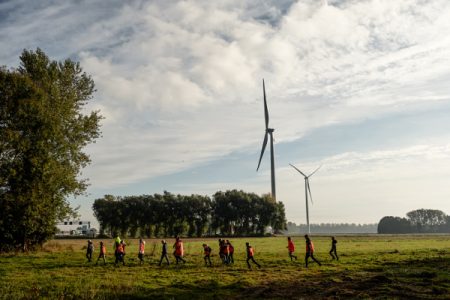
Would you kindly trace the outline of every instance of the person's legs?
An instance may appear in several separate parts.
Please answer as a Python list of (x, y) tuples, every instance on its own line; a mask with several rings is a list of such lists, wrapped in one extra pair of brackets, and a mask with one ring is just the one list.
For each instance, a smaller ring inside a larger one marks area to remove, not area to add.
[(310, 255), (310, 254), (308, 251), (305, 256), (305, 266), (307, 269), (308, 265), (308, 259)]
[(247, 261), (248, 268), (251, 269), (251, 264), (250, 266), (249, 260), (253, 258), (249, 257), (248, 256), (246, 263)]
[(259, 267), (257, 268), (261, 268), (261, 267), (255, 260), (253, 256), (251, 259), (253, 262), (254, 263)]
[(293, 255), (293, 252), (289, 252), (289, 256), (292, 262), (293, 258), (295, 258), (295, 260), (297, 260), (297, 256)]
[(332, 258), (333, 261), (335, 258), (333, 254), (333, 250), (334, 251), (332, 248), (329, 252), (329, 253)]
[(314, 257), (312, 253), (311, 254), (311, 258), (318, 264), (319, 264), (320, 267), (321, 265), (321, 263)]

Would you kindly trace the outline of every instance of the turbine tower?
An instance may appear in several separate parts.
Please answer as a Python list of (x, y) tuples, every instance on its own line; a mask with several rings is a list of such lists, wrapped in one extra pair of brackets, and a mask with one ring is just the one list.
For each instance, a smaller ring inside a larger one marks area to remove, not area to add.
[(263, 81), (263, 90), (264, 102), (265, 124), (265, 133), (262, 148), (257, 170), (258, 171), (260, 166), (263, 155), (267, 144), (268, 138), (269, 135), (270, 137), (270, 143), (271, 163), (271, 194), (273, 199), (276, 200), (275, 176), (275, 174), (274, 153), (273, 142), (273, 135), (274, 129), (270, 128), (269, 127), (269, 115), (267, 105), (264, 78)]
[(293, 168), (303, 175), (305, 180), (305, 189), (306, 209), (306, 215), (308, 231), (308, 234), (310, 234), (309, 212), (308, 199), (308, 194), (309, 192), (309, 197), (312, 204), (313, 204), (311, 192), (309, 182), (309, 178), (320, 169), (321, 166), (320, 166), (313, 172), (309, 175), (308, 176), (304, 174), (304, 173), (294, 166), (295, 165), (290, 164)]

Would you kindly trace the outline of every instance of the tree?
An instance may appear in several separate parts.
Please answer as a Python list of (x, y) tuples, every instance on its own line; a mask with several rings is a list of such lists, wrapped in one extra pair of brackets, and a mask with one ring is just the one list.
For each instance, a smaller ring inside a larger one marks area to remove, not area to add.
[(56, 222), (75, 212), (66, 199), (70, 195), (80, 195), (85, 191), (87, 184), (86, 179), (79, 179), (82, 170), (90, 161), (89, 156), (81, 150), (100, 136), (99, 125), (101, 118), (98, 111), (83, 114), (84, 107), (92, 97), (94, 90), (94, 82), (81, 68), (79, 64), (68, 59), (63, 62), (50, 61), (44, 52), (37, 48), (36, 52), (24, 50), (20, 58), (21, 64), (19, 68), (14, 70), (0, 69), (0, 226), (0, 251), (20, 248), (25, 251), (43, 243), (55, 233)]
[(419, 210), (414, 210), (407, 213), (407, 216), (411, 223), (417, 227), (417, 231), (421, 233), (432, 232), (437, 232), (442, 225), (446, 224), (446, 214), (440, 210), (426, 209), (417, 209)]
[(404, 218), (390, 216), (386, 216), (381, 219), (378, 225), (378, 233), (383, 234), (409, 233), (413, 232), (412, 231), (412, 227), (410, 221)]

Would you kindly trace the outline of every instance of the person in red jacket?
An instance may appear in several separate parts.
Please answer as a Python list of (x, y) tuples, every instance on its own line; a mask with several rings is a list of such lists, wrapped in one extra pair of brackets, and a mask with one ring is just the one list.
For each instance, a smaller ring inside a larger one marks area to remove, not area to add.
[(305, 235), (306, 245), (306, 250), (305, 261), (306, 269), (308, 266), (308, 258), (310, 257), (317, 263), (321, 266), (321, 263), (315, 258), (313, 254), (314, 252), (314, 245), (312, 241), (310, 239), (308, 235)]
[(296, 261), (298, 257), (293, 254), (295, 250), (295, 247), (293, 242), (291, 238), (291, 237), (286, 238), (288, 239), (288, 244), (287, 249), (288, 247), (289, 256), (292, 262), (293, 258), (295, 258)]
[(247, 253), (247, 264), (249, 269), (251, 269), (251, 266), (249, 262), (250, 260), (260, 268), (262, 267), (255, 261), (254, 256), (254, 250), (252, 246), (251, 247), (247, 241), (246, 245)]
[(212, 250), (207, 244), (203, 244), (204, 256), (205, 265), (208, 266), (208, 262), (209, 262), (209, 266), (213, 266), (212, 265), (210, 257)]
[(178, 264), (179, 261), (181, 261), (186, 264), (186, 260), (183, 259), (184, 251), (183, 243), (181, 239), (178, 237), (176, 237), (176, 241), (173, 246), (174, 250), (174, 255), (176, 260), (176, 264)]

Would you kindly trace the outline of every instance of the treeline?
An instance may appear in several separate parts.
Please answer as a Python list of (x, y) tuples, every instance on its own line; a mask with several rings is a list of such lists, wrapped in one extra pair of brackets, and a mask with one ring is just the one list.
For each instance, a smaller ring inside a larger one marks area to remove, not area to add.
[(269, 225), (275, 233), (286, 228), (285, 208), (282, 202), (275, 202), (270, 195), (259, 196), (253, 193), (247, 193), (243, 191), (232, 190), (224, 192), (220, 191), (216, 192), (213, 197), (197, 195), (175, 195), (168, 192), (161, 194), (134, 196), (116, 197), (108, 195), (94, 201), (93, 207), (94, 213), (100, 225), (100, 234), (114, 235), (119, 233), (123, 236), (135, 237), (139, 236), (148, 237), (172, 236), (183, 235), (191, 237), (199, 237), (207, 235), (243, 236), (258, 235), (264, 235), (266, 229)]
[(378, 224), (378, 233), (389, 233), (387, 234), (396, 233), (450, 233), (450, 216), (439, 210), (425, 209), (419, 209), (407, 213), (405, 218), (390, 216), (383, 217)]
[[(311, 232), (314, 233), (321, 233), (325, 234), (332, 233), (347, 233), (351, 234), (356, 233), (377, 233), (377, 224), (366, 224), (344, 223), (321, 223), (319, 224), (310, 224)], [(298, 225), (292, 222), (287, 222), (287, 234), (308, 233), (308, 226), (305, 224), (300, 224)]]

